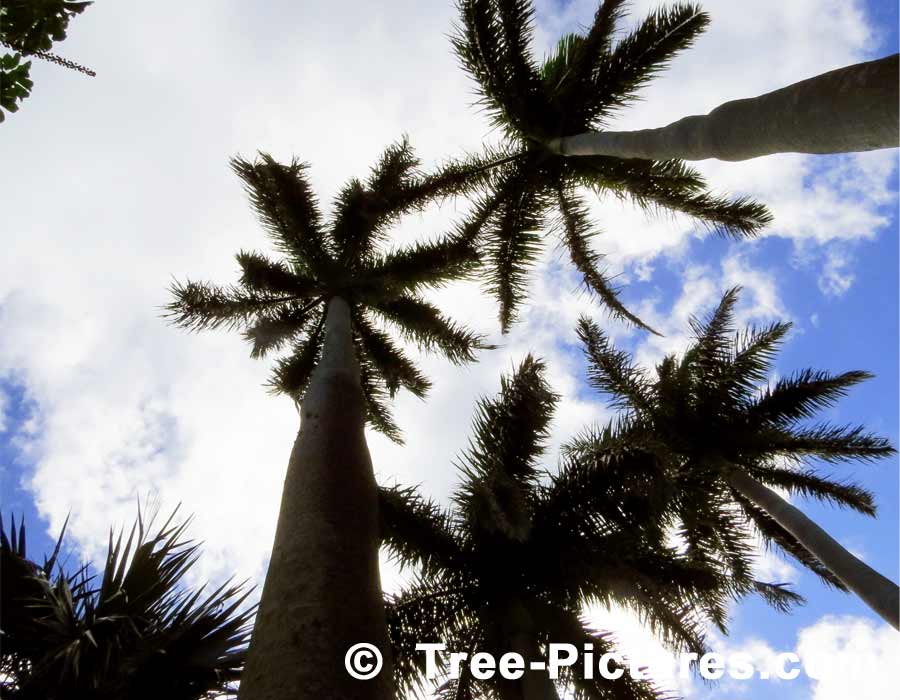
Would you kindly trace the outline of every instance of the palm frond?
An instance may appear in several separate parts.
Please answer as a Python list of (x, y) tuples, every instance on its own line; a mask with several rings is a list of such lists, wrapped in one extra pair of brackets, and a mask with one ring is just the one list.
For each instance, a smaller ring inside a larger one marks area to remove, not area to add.
[(559, 396), (552, 391), (544, 376), (545, 367), (543, 362), (528, 355), (510, 376), (502, 376), (500, 394), (491, 400), (480, 399), (477, 405), (469, 447), (462, 456), (466, 473), (479, 477), (501, 474), (526, 481), (535, 478), (538, 458), (543, 454), (549, 435), (549, 427)]
[(795, 459), (807, 456), (815, 457), (827, 462), (833, 462), (851, 459), (866, 461), (879, 459), (895, 455), (896, 451), (888, 439), (867, 431), (864, 426), (839, 426), (827, 424), (821, 424), (801, 429), (794, 429), (790, 431), (770, 431), (765, 434), (765, 440), (769, 443), (769, 453)]
[(322, 298), (303, 304), (287, 303), (280, 305), (273, 311), (261, 316), (242, 332), (244, 339), (252, 343), (251, 357), (255, 359), (265, 357), (268, 353), (278, 350), (287, 343), (296, 342), (300, 335), (315, 328), (323, 317)]
[[(85, 567), (69, 575), (60, 570), (54, 577), (12, 550), (5, 535), (2, 539), (4, 624), (0, 687), (3, 697), (125, 697), (146, 700), (161, 697), (189, 700), (235, 690), (234, 682), (239, 680), (255, 607), (244, 604), (251, 591), (243, 584), (225, 583), (204, 596), (203, 588), (192, 591), (183, 586), (184, 578), (196, 560), (199, 546), (184, 539), (186, 523), (174, 523), (175, 513), (158, 528), (140, 514), (123, 546), (124, 530), (115, 539), (110, 532), (107, 560), (97, 583)], [(22, 582), (29, 582), (30, 594), (21, 597)], [(49, 560), (55, 559), (61, 540)]]
[(353, 321), (355, 329), (359, 337), (359, 346), (387, 387), (391, 399), (401, 386), (420, 398), (424, 398), (432, 383), (422, 374), (402, 351), (394, 345), (386, 333), (375, 328), (360, 314), (356, 314)]
[(389, 393), (384, 383), (386, 378), (380, 376), (378, 368), (371, 357), (364, 351), (358, 338), (355, 341), (357, 358), (360, 370), (360, 381), (364, 397), (366, 412), (366, 420), (373, 429), (383, 434), (397, 444), (403, 445), (402, 433), (395, 421), (388, 404)]
[(301, 298), (311, 297), (321, 293), (322, 289), (320, 285), (316, 280), (306, 277), (294, 270), (290, 269), (285, 261), (274, 261), (259, 253), (240, 251), (236, 257), (241, 269), (240, 284), (248, 291), (267, 294), (278, 294)]
[(417, 293), (427, 288), (438, 288), (449, 282), (465, 278), (476, 268), (479, 261), (478, 251), (470, 237), (458, 234), (450, 234), (430, 243), (417, 243), (411, 246), (397, 249), (373, 260), (370, 268), (361, 274), (360, 286), (364, 288), (366, 278), (371, 279), (372, 295), (393, 296), (404, 293)]
[(613, 287), (611, 281), (597, 268), (602, 256), (592, 251), (590, 241), (594, 234), (590, 231), (586, 208), (573, 191), (566, 191), (560, 187), (558, 191), (558, 204), (561, 215), (564, 240), (573, 264), (582, 275), (585, 286), (599, 298), (611, 315), (629, 322), (655, 334), (660, 335), (627, 309), (619, 299), (617, 290)]
[(259, 153), (259, 160), (253, 163), (240, 157), (233, 158), (231, 162), (232, 169), (244, 183), (252, 205), (262, 223), (280, 252), (313, 269), (321, 269), (329, 263), (331, 255), (321, 229), (321, 218), (316, 200), (306, 174), (309, 165), (293, 159), (289, 165), (278, 163), (269, 154)]
[(637, 97), (637, 93), (655, 76), (666, 68), (671, 59), (679, 52), (688, 49), (709, 24), (709, 17), (696, 4), (679, 3), (667, 8), (660, 8), (651, 12), (637, 28), (618, 43), (611, 52), (601, 54), (592, 66), (593, 88), (596, 93), (596, 104), (605, 106), (602, 111), (597, 110), (597, 117), (602, 118), (614, 109), (621, 107)]
[(497, 299), (500, 306), (500, 329), (505, 333), (514, 321), (527, 289), (528, 276), (540, 253), (541, 236), (539, 232), (543, 223), (543, 196), (525, 180), (512, 180), (510, 188), (497, 203), (497, 210), (492, 220), (493, 224), (486, 233), (485, 257), (491, 264), (485, 268), (486, 290)]
[(372, 309), (386, 320), (398, 328), (405, 340), (414, 343), (423, 350), (443, 353), (452, 363), (459, 364), (474, 361), (476, 350), (489, 349), (493, 347), (485, 343), (481, 335), (468, 330), (448, 319), (433, 305), (414, 295), (405, 294), (387, 301), (372, 303)]
[(875, 517), (876, 508), (873, 494), (857, 484), (847, 481), (839, 481), (832, 478), (820, 476), (811, 470), (794, 470), (771, 466), (757, 466), (751, 470), (753, 477), (770, 486), (785, 489), (790, 493), (825, 501), (848, 507), (867, 515)]
[[(578, 657), (572, 666), (560, 668), (559, 687), (571, 689), (574, 700), (591, 700), (610, 697), (619, 700), (664, 700), (659, 692), (651, 682), (633, 679), (625, 662), (624, 667), (613, 661), (608, 666), (610, 671), (623, 670), (618, 679), (607, 679), (595, 671), (593, 679), (586, 679), (583, 670), (587, 664), (595, 665), (605, 654), (614, 654), (617, 650), (616, 640), (610, 632), (590, 631), (589, 621), (570, 611), (548, 603), (536, 609), (533, 614), (552, 643), (569, 644), (576, 648)], [(591, 653), (590, 661), (585, 658), (588, 649)]]
[(820, 410), (833, 407), (839, 399), (847, 395), (849, 388), (873, 377), (870, 373), (862, 371), (852, 371), (834, 375), (827, 372), (805, 369), (777, 381), (774, 387), (768, 387), (747, 411), (757, 425), (769, 425), (789, 427), (802, 420), (811, 418)]
[(788, 584), (782, 583), (771, 583), (755, 581), (755, 587), (756, 591), (770, 606), (783, 613), (791, 613), (795, 607), (805, 605), (806, 601), (804, 597), (797, 593), (787, 588)]
[(449, 572), (461, 564), (461, 551), (454, 534), (449, 514), (435, 502), (424, 498), (413, 488), (396, 486), (391, 488), (379, 487), (379, 500), (380, 531), (383, 544), (389, 551), (392, 557), (404, 567), (412, 565), (419, 567), (425, 577), (434, 576), (441, 572)]
[(294, 346), (292, 354), (288, 357), (280, 359), (275, 364), (268, 383), (271, 393), (288, 395), (299, 403), (309, 383), (312, 373), (320, 359), (324, 341), (324, 322), (325, 314), (321, 313), (316, 325), (304, 341)]
[(255, 316), (269, 312), (282, 303), (294, 301), (301, 298), (295, 295), (278, 295), (249, 291), (237, 286), (222, 286), (201, 282), (188, 282), (184, 283), (174, 282), (170, 287), (170, 293), (175, 299), (164, 307), (165, 312), (164, 316), (172, 324), (185, 329), (195, 331), (224, 328), (229, 330), (246, 326)]
[(641, 411), (649, 409), (651, 405), (650, 398), (651, 386), (648, 378), (642, 368), (634, 364), (627, 352), (616, 350), (607, 337), (595, 322), (583, 315), (578, 322), (577, 333), (584, 346), (584, 352), (588, 362), (587, 376), (589, 384), (600, 391), (611, 395), (612, 404), (617, 407)]

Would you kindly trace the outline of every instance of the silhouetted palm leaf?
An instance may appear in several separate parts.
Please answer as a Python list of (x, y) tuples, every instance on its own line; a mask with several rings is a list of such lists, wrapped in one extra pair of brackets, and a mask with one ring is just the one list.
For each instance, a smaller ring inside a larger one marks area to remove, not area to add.
[(152, 518), (146, 523), (140, 513), (126, 540), (111, 533), (103, 572), (95, 575), (88, 565), (68, 573), (56, 565), (65, 526), (50, 557), (40, 567), (26, 557), (24, 524), (11, 526), (11, 539), (0, 526), (0, 555), (2, 559), (2, 651), (0, 655), (0, 695), (11, 700), (83, 698), (87, 700), (146, 699), (197, 700), (234, 692), (241, 670), (255, 608), (244, 604), (251, 591), (242, 584), (225, 583), (213, 591), (185, 589), (182, 580), (198, 557), (199, 545), (183, 539), (188, 522), (175, 524), (176, 511), (156, 530)]

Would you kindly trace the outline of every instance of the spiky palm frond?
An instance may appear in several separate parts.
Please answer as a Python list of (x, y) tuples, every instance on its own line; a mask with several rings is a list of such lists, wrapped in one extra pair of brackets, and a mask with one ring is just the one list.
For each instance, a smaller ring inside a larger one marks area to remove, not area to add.
[(183, 539), (187, 522), (176, 524), (174, 514), (156, 530), (152, 518), (145, 522), (141, 513), (126, 540), (111, 533), (103, 572), (94, 575), (87, 565), (74, 572), (54, 571), (64, 532), (41, 568), (25, 557), (24, 524), (10, 541), (0, 527), (0, 554), (2, 558), (3, 647), (0, 681), (3, 697), (16, 698), (53, 697), (136, 698), (140, 700), (163, 697), (179, 700), (200, 700), (214, 693), (233, 692), (242, 668), (254, 607), (244, 605), (251, 591), (228, 581), (213, 591), (184, 589), (183, 579), (197, 559), (199, 545)]
[(593, 93), (592, 106), (592, 122), (600, 121), (613, 110), (621, 107), (637, 97), (638, 91), (665, 69), (676, 54), (689, 48), (709, 24), (709, 17), (698, 5), (691, 3), (678, 3), (666, 8), (659, 8), (651, 12), (636, 29), (626, 36), (610, 51), (597, 51), (593, 63), (589, 67), (593, 80), (592, 90), (585, 90), (589, 95)]
[(235, 157), (231, 166), (244, 183), (252, 205), (281, 256), (278, 260), (254, 251), (242, 251), (236, 256), (241, 272), (238, 285), (221, 286), (200, 282), (173, 283), (171, 290), (173, 301), (165, 307), (171, 323), (190, 330), (239, 329), (252, 345), (251, 356), (258, 359), (287, 347), (289, 355), (277, 359), (268, 386), (300, 402), (323, 351), (323, 327), (330, 299), (340, 297), (351, 307), (352, 331), (370, 426), (399, 442), (401, 433), (390, 414), (388, 401), (402, 387), (423, 398), (431, 384), (375, 319), (382, 319), (398, 330), (403, 339), (425, 350), (442, 353), (455, 363), (471, 362), (477, 351), (488, 347), (481, 336), (444, 317), (437, 308), (419, 298), (418, 294), (471, 274), (479, 260), (473, 229), (462, 223), (453, 233), (432, 241), (392, 250), (383, 250), (386, 230), (404, 214), (423, 206), (434, 198), (470, 192), (472, 188), (495, 177), (480, 157), (470, 156), (449, 162), (432, 174), (424, 174), (406, 137), (386, 150), (365, 181), (353, 179), (339, 192), (332, 217), (326, 222), (320, 212), (308, 176), (308, 165), (294, 160), (285, 166), (263, 152), (255, 162)]
[(415, 344), (425, 350), (443, 353), (452, 363), (459, 364), (474, 361), (476, 350), (491, 349), (495, 347), (484, 343), (481, 335), (468, 330), (445, 317), (436, 306), (414, 295), (404, 294), (388, 301), (373, 302), (372, 307), (376, 314), (397, 328), (404, 340)]
[(558, 206), (561, 216), (563, 240), (570, 254), (572, 263), (582, 276), (586, 288), (598, 297), (607, 310), (613, 317), (625, 320), (635, 325), (658, 335), (656, 331), (647, 325), (625, 307), (619, 299), (618, 292), (604, 273), (599, 270), (598, 265), (602, 256), (592, 250), (590, 243), (595, 234), (591, 232), (591, 227), (585, 206), (572, 190), (566, 191), (561, 186), (558, 190)]
[(737, 238), (755, 235), (772, 220), (765, 207), (747, 198), (729, 199), (709, 193), (700, 174), (680, 161), (657, 162), (606, 157), (564, 158), (545, 147), (550, 140), (600, 127), (606, 117), (635, 98), (639, 90), (679, 52), (689, 47), (708, 24), (708, 17), (693, 3), (682, 3), (652, 12), (631, 32), (617, 43), (614, 38), (625, 11), (621, 0), (604, 0), (585, 35), (568, 34), (540, 66), (529, 53), (534, 11), (529, 0), (459, 0), (461, 21), (451, 41), (463, 67), (475, 81), (480, 105), (486, 109), (494, 126), (502, 129), (504, 158), (495, 160), (497, 175), (483, 187), (492, 213), (477, 225), (486, 243), (488, 290), (499, 300), (501, 329), (507, 332), (526, 293), (531, 268), (539, 256), (543, 239), (541, 227), (558, 210), (572, 260), (590, 288), (614, 315), (639, 326), (646, 327), (620, 300), (617, 292), (597, 268), (598, 254), (591, 250), (586, 210), (573, 193), (577, 185), (632, 201), (648, 213), (678, 212), (717, 232)]
[[(498, 656), (513, 649), (525, 650), (536, 659), (545, 659), (549, 642), (594, 640), (605, 649), (613, 647), (607, 637), (595, 635), (578, 616), (585, 603), (626, 606), (632, 609), (673, 648), (702, 649), (705, 621), (723, 626), (727, 601), (734, 595), (723, 566), (692, 561), (665, 544), (665, 526), (622, 508), (620, 495), (637, 488), (637, 480), (617, 485), (617, 477), (627, 473), (629, 465), (653, 472), (653, 455), (622, 453), (609, 468), (606, 482), (615, 488), (593, 490), (588, 500), (575, 491), (601, 482), (596, 473), (571, 470), (566, 462), (558, 473), (542, 473), (538, 468), (557, 398), (546, 383), (543, 363), (529, 356), (502, 380), (499, 395), (477, 403), (470, 442), (458, 465), (461, 482), (454, 492), (450, 510), (441, 507), (409, 488), (381, 489), (382, 538), (390, 554), (403, 564), (418, 568), (419, 578), (389, 603), (388, 616), (397, 662), (398, 685), (404, 689), (420, 688), (423, 654), (411, 659), (408, 652), (415, 640), (439, 639), (452, 651), (485, 650)], [(521, 687), (498, 676), (486, 681), (467, 676), (440, 686), (437, 697), (518, 697)], [(650, 683), (582, 681), (567, 676), (560, 682), (575, 686), (576, 697), (617, 697), (640, 700), (657, 697)]]
[(611, 395), (614, 406), (637, 411), (643, 410), (651, 405), (650, 382), (644, 371), (633, 363), (628, 353), (616, 350), (597, 324), (586, 317), (581, 317), (578, 322), (577, 333), (583, 345), (588, 362), (587, 378), (590, 385), (600, 391)]
[(426, 578), (450, 571), (458, 564), (463, 555), (458, 543), (450, 514), (434, 502), (419, 495), (415, 489), (396, 486), (389, 488), (383, 487), (379, 489), (380, 538), (391, 554), (403, 567), (416, 565)]
[(733, 574), (733, 589), (738, 595), (755, 590), (781, 609), (794, 600), (791, 596), (758, 585), (753, 576), (752, 523), (765, 540), (777, 544), (833, 586), (838, 582), (786, 530), (728, 485), (732, 470), (741, 469), (761, 483), (874, 515), (874, 500), (870, 493), (858, 485), (821, 475), (808, 458), (833, 463), (850, 459), (872, 460), (895, 454), (890, 442), (859, 427), (807, 423), (822, 409), (831, 407), (854, 385), (872, 376), (864, 372), (833, 374), (806, 369), (761, 389), (771, 371), (777, 350), (790, 327), (784, 322), (738, 332), (734, 319), (740, 288), (728, 290), (715, 310), (704, 320), (692, 320), (693, 341), (680, 358), (668, 357), (658, 366), (653, 380), (624, 353), (615, 349), (597, 325), (583, 318), (578, 328), (588, 363), (589, 383), (611, 396), (614, 405), (627, 411), (624, 418), (612, 427), (583, 436), (569, 448), (569, 453), (600, 474), (596, 476), (575, 473), (582, 483), (605, 479), (598, 455), (609, 454), (608, 461), (621, 452), (624, 443), (655, 456), (658, 473), (636, 471), (636, 478), (647, 477), (648, 491), (666, 494), (656, 502), (675, 520), (689, 560), (722, 563)]

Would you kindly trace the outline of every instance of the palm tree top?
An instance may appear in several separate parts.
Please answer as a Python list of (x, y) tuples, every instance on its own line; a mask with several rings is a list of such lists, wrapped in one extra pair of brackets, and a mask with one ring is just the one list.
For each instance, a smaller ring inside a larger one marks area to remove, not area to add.
[(189, 521), (175, 522), (177, 510), (159, 527), (140, 513), (127, 538), (111, 533), (103, 570), (95, 574), (87, 565), (66, 573), (58, 560), (65, 532), (64, 526), (52, 553), (41, 566), (27, 558), (24, 520), (17, 529), (13, 519), (8, 534), (0, 521), (0, 557), (2, 564), (3, 649), (0, 655), (0, 690), (4, 698), (69, 697), (125, 697), (149, 700), (160, 697), (195, 700), (235, 691), (243, 664), (255, 607), (244, 604), (252, 591), (229, 581), (210, 591), (185, 589), (182, 581), (197, 559), (199, 545), (184, 538)]
[(242, 251), (236, 256), (242, 273), (237, 284), (228, 286), (197, 282), (175, 283), (171, 289), (174, 300), (165, 308), (173, 324), (192, 330), (219, 328), (240, 329), (252, 346), (251, 356), (260, 358), (288, 346), (289, 356), (277, 360), (269, 386), (300, 401), (323, 348), (325, 315), (330, 298), (340, 297), (350, 306), (355, 346), (371, 425), (399, 442), (400, 433), (385, 402), (401, 387), (422, 398), (431, 384), (386, 330), (393, 327), (403, 339), (425, 350), (441, 353), (454, 363), (471, 362), (477, 350), (488, 348), (480, 336), (446, 317), (421, 294), (470, 273), (478, 260), (472, 225), (463, 225), (431, 242), (387, 248), (388, 231), (402, 217), (436, 198), (467, 193), (489, 174), (480, 174), (477, 161), (452, 161), (433, 174), (425, 175), (406, 137), (386, 150), (365, 180), (353, 178), (340, 189), (328, 220), (322, 214), (307, 177), (308, 165), (295, 160), (285, 166), (263, 152), (254, 163), (239, 157), (232, 159), (232, 169), (243, 180), (252, 205), (280, 256), (275, 260), (261, 253)]
[[(395, 666), (402, 688), (414, 689), (419, 681), (421, 654), (413, 649), (425, 630), (445, 641), (451, 649), (465, 651), (470, 648), (501, 654), (510, 650), (508, 636), (527, 628), (537, 643), (570, 642), (582, 649), (586, 641), (605, 651), (614, 648), (610, 635), (589, 630), (580, 619), (583, 603), (618, 603), (635, 610), (653, 630), (674, 646), (702, 649), (704, 645), (700, 624), (704, 614), (723, 609), (727, 585), (717, 570), (693, 566), (663, 542), (662, 532), (653, 527), (623, 528), (610, 514), (615, 504), (598, 496), (593, 504), (576, 510), (569, 507), (569, 490), (539, 466), (558, 398), (546, 383), (543, 362), (528, 356), (501, 385), (500, 395), (477, 404), (470, 443), (458, 462), (461, 482), (453, 494), (451, 508), (444, 508), (407, 487), (380, 488), (383, 543), (401, 565), (414, 567), (419, 574), (410, 588), (388, 602), (389, 626), (395, 651)], [(627, 680), (614, 687), (622, 698), (655, 698), (652, 686)], [(572, 675), (578, 697), (594, 697), (610, 690), (608, 681), (587, 681)], [(491, 686), (486, 691), (504, 697), (502, 688)]]
[(505, 331), (513, 321), (526, 289), (529, 271), (541, 252), (541, 228), (552, 223), (587, 287), (615, 317), (649, 328), (620, 302), (614, 282), (602, 268), (602, 256), (591, 247), (599, 232), (590, 220), (587, 206), (577, 187), (629, 199), (646, 212), (671, 211), (684, 213), (703, 225), (735, 237), (753, 236), (772, 220), (765, 207), (746, 198), (728, 199), (708, 193), (701, 174), (678, 161), (659, 162), (602, 157), (568, 158), (552, 152), (544, 145), (551, 139), (599, 127), (609, 114), (636, 98), (638, 91), (680, 51), (690, 46), (709, 21), (695, 4), (679, 4), (652, 12), (635, 30), (617, 42), (613, 40), (624, 12), (623, 0), (607, 0), (600, 5), (587, 34), (568, 34), (540, 66), (530, 54), (535, 9), (528, 0), (460, 0), (461, 21), (452, 42), (465, 70), (475, 79), (481, 104), (506, 137), (498, 154), (505, 160), (502, 173), (489, 183), (488, 194), (473, 216), (488, 240), (488, 287), (500, 303), (500, 324)]
[[(654, 455), (643, 472), (619, 473), (615, 479), (625, 491), (644, 492), (650, 480), (658, 492), (680, 495), (657, 506), (674, 508), (690, 548), (698, 554), (726, 550), (738, 572), (747, 572), (751, 544), (745, 536), (748, 518), (766, 539), (780, 545), (832, 585), (843, 587), (783, 529), (729, 486), (727, 476), (738, 468), (762, 483), (797, 495), (818, 498), (874, 516), (874, 496), (859, 485), (822, 474), (808, 461), (813, 458), (829, 464), (852, 459), (868, 461), (896, 454), (888, 439), (867, 432), (863, 426), (812, 422), (821, 411), (831, 407), (855, 385), (873, 376), (866, 372), (852, 371), (836, 374), (808, 368), (770, 382), (775, 357), (792, 324), (779, 322), (738, 332), (733, 318), (740, 288), (732, 288), (705, 321), (692, 319), (693, 341), (681, 356), (668, 355), (656, 367), (655, 375), (635, 364), (626, 352), (616, 350), (594, 321), (582, 317), (578, 330), (588, 361), (588, 382), (611, 397), (612, 405), (622, 410), (622, 416), (605, 428), (589, 431), (566, 447), (570, 454), (599, 456), (628, 447)], [(703, 527), (693, 514), (703, 513)]]

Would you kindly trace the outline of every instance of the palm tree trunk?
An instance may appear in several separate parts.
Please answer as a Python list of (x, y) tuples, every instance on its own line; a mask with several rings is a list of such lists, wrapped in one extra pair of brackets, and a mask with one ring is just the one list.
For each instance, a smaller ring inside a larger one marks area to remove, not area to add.
[(712, 158), (728, 161), (740, 161), (770, 154), (791, 152), (819, 154), (854, 152), (896, 147), (900, 145), (898, 71), (898, 54), (838, 69), (754, 98), (726, 102), (704, 116), (689, 116), (661, 128), (620, 132), (590, 132), (553, 140), (547, 144), (552, 151), (569, 156), (601, 155), (622, 158), (702, 160)]
[[(326, 315), (323, 357), (314, 371), (301, 406), (301, 427), (290, 456), (273, 549), (239, 693), (241, 700), (384, 700), (393, 698), (392, 667), (383, 606), (378, 562), (377, 489), (364, 432), (365, 412), (358, 364), (353, 349), (349, 306), (342, 298), (331, 298)], [(349, 647), (362, 641), (377, 645), (385, 662), (380, 674), (372, 680), (355, 680), (346, 671), (343, 658)]]
[(900, 630), (900, 590), (897, 585), (871, 568), (854, 556), (799, 510), (773, 491), (743, 471), (736, 468), (729, 476), (729, 483), (737, 491), (762, 509), (782, 527), (792, 535), (843, 583), (854, 592), (874, 611), (894, 627)]
[(547, 661), (541, 655), (535, 635), (532, 617), (526, 605), (519, 600), (513, 599), (507, 603), (504, 613), (503, 623), (506, 630), (506, 638), (509, 651), (519, 654), (525, 662), (524, 674), (519, 681), (519, 697), (523, 700), (560, 700), (554, 682), (550, 679), (546, 670), (531, 669), (531, 662)]

